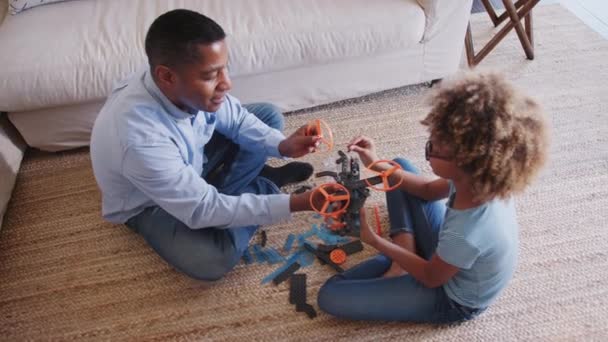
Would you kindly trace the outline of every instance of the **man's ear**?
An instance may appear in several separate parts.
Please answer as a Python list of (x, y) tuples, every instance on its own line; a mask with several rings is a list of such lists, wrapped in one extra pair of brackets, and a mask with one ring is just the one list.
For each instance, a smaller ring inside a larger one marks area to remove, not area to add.
[(173, 86), (176, 82), (176, 76), (174, 72), (168, 67), (163, 65), (158, 65), (154, 67), (154, 71), (155, 78), (158, 82), (164, 86), (169, 86), (169, 87)]

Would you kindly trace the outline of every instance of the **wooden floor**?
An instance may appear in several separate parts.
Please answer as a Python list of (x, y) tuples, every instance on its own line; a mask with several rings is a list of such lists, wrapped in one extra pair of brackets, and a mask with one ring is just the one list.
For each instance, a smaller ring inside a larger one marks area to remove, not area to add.
[[(541, 5), (545, 4), (560, 3), (584, 22), (588, 26), (608, 39), (608, 0), (542, 0)], [(486, 11), (485, 10), (480, 0), (474, 0), (472, 11), (474, 13)], [(497, 8), (502, 8), (502, 0), (489, 0)]]

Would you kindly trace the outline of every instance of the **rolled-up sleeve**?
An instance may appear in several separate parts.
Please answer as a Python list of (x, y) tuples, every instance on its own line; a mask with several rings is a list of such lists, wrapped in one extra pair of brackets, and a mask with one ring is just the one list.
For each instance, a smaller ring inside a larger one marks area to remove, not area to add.
[(261, 148), (265, 151), (266, 155), (278, 158), (282, 157), (278, 149), (279, 143), (286, 138), (282, 132), (271, 127), (266, 124), (244, 108), (238, 100), (231, 96), (227, 95), (225, 104), (222, 109), (222, 112), (218, 112), (216, 130), (230, 139), (245, 149), (254, 150)]
[(444, 261), (452, 265), (462, 269), (470, 269), (481, 253), (479, 249), (473, 245), (464, 237), (460, 234), (448, 231), (441, 231), (438, 238), (438, 244), (436, 250), (437, 255)]
[(162, 208), (192, 229), (211, 227), (223, 228), (238, 227), (256, 224), (271, 224), (290, 218), (289, 195), (284, 194), (268, 195), (243, 194), (239, 196), (231, 196), (219, 193), (216, 188), (210, 185), (189, 165), (184, 162), (177, 147), (169, 143), (160, 142), (128, 147), (125, 152), (123, 163), (123, 175), (137, 188)]

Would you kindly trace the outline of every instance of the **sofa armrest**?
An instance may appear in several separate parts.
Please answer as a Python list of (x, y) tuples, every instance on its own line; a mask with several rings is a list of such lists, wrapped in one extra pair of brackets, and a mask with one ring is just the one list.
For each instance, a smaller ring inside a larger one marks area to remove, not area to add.
[(6, 117), (5, 113), (0, 112), (0, 175), (2, 175), (0, 178), (0, 228), (1, 228), (4, 215), (7, 205), (11, 197), (12, 192), (26, 146), (24, 142), (19, 134)]
[(425, 42), (430, 40), (446, 27), (454, 14), (462, 12), (464, 6), (469, 14), (472, 7), (472, 0), (417, 0), (419, 4), (424, 10), (426, 18), (425, 30), (422, 41)]

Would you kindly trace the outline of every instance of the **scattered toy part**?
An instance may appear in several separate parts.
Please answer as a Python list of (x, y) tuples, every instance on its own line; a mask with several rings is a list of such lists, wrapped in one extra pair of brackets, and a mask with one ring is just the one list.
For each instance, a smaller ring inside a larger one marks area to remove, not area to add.
[(277, 275), (272, 281), (275, 285), (277, 285), (288, 279), (293, 275), (293, 273), (300, 269), (300, 264), (296, 262), (295, 262), (282, 272)]
[(338, 272), (340, 273), (344, 272), (344, 269), (343, 269), (332, 261), (327, 254), (319, 251), (313, 246), (309, 243), (307, 241), (304, 245), (305, 248), (312, 253), (318, 258), (333, 268)]
[(377, 235), (382, 235), (380, 218), (378, 205), (374, 206), (374, 212), (375, 216), (376, 228)]
[(329, 257), (331, 261), (338, 265), (340, 265), (346, 262), (347, 256), (346, 252), (343, 250), (339, 248), (335, 248), (329, 253)]
[(340, 248), (348, 255), (352, 255), (353, 254), (359, 252), (363, 250), (363, 245), (361, 241), (359, 240), (355, 240), (348, 243), (338, 246)]
[(266, 247), (267, 239), (267, 234), (265, 230), (261, 230), (261, 240), (260, 244), (262, 247)]
[(301, 186), (292, 193), (294, 194), (300, 194), (312, 189), (312, 186), (308, 185), (303, 185)]
[(295, 235), (290, 233), (287, 238), (283, 247), (283, 251), (287, 252), (290, 251), (293, 245), (293, 243), (295, 239)]
[(290, 279), (290, 284), (289, 303), (296, 305), (296, 312), (305, 312), (311, 319), (315, 318), (317, 314), (313, 306), (307, 303), (306, 274), (293, 274)]

